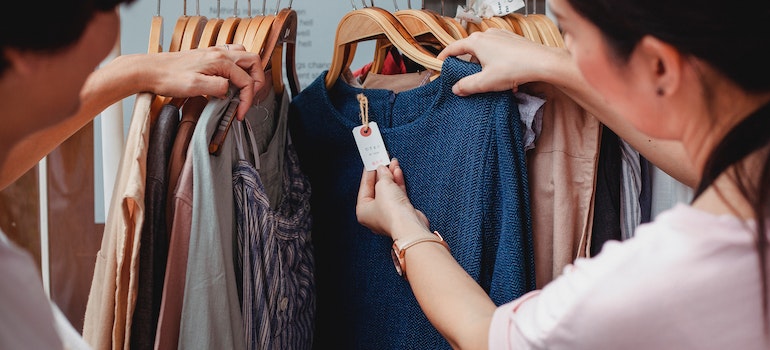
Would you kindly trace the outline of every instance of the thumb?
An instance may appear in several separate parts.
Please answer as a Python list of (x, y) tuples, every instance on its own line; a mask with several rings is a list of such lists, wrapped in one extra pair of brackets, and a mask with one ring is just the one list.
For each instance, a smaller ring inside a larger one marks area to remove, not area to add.
[(459, 96), (466, 96), (474, 94), (480, 92), (484, 91), (483, 88), (485, 84), (483, 76), (484, 72), (480, 72), (460, 79), (457, 83), (455, 83), (452, 89), (455, 94)]
[(384, 183), (395, 183), (394, 177), (390, 170), (386, 167), (381, 165), (379, 166), (378, 166), (376, 170), (377, 176), (377, 183), (383, 182)]

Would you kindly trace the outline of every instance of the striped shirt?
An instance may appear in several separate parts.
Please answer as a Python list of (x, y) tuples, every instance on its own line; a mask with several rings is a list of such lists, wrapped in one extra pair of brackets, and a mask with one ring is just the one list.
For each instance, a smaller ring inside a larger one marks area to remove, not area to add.
[(286, 164), (283, 179), (283, 200), (272, 209), (263, 184), (256, 169), (249, 161), (241, 160), (234, 166), (233, 174), (237, 243), (237, 255), (242, 264), (242, 310), (247, 349), (310, 349), (313, 337), (315, 302), (312, 247), (310, 237), (311, 220), (310, 211), (310, 184), (300, 170), (294, 150), (289, 142), (286, 148), (285, 160)]

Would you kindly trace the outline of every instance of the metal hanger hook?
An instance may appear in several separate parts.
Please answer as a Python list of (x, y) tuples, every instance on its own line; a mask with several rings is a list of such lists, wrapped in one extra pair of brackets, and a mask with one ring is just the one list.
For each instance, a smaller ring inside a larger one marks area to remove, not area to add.
[(367, 6), (365, 0), (361, 0), (362, 5), (365, 9)]
[(161, 10), (161, 1), (159, 0), (157, 2), (157, 12), (156, 16), (160, 16)]
[(276, 6), (274, 14), (274, 15), (278, 16), (277, 15), (279, 11), (281, 0), (278, 0)]
[(357, 9), (354, 3), (354, 0), (350, 0), (351, 5), (353, 9), (353, 10), (357, 10)]
[(399, 10), (398, 5), (396, 0), (393, 0), (394, 8), (397, 13)]

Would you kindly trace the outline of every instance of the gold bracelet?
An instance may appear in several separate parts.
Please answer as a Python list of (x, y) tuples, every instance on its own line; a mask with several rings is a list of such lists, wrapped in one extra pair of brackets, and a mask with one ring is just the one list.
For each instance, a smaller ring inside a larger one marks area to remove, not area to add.
[(441, 235), (437, 231), (433, 231), (435, 236), (419, 238), (413, 241), (408, 242), (401, 247), (398, 247), (397, 240), (393, 242), (391, 253), (394, 265), (398, 274), (406, 279), (406, 274), (405, 253), (407, 249), (417, 244), (425, 242), (432, 242), (441, 244), (443, 246), (451, 253), (451, 251), (448, 245)]

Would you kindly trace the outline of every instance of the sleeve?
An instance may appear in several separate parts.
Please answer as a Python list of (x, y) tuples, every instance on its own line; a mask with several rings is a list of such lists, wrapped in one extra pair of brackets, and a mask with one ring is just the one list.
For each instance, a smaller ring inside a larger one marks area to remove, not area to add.
[(634, 254), (627, 244), (612, 242), (607, 244), (599, 256), (590, 259), (580, 258), (572, 265), (567, 265), (562, 275), (540, 290), (532, 291), (513, 301), (502, 305), (496, 310), (491, 321), (488, 341), (490, 349), (589, 349), (606, 348), (607, 331), (623, 339), (624, 327), (607, 327), (608, 323), (616, 322), (618, 318), (608, 317), (618, 308), (623, 308), (628, 296), (633, 299), (634, 292), (626, 286), (638, 289), (639, 285), (632, 282), (633, 276), (622, 272), (629, 267), (629, 256)]

